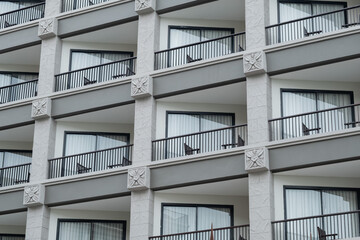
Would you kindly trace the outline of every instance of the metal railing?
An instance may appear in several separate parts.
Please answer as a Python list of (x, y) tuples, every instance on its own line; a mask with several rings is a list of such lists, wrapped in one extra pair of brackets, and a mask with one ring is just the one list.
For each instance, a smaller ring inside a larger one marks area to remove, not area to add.
[[(213, 229), (213, 235), (215, 240), (250, 240), (250, 229), (249, 225), (243, 225), (239, 226), (234, 226), (230, 227), (220, 228)], [(205, 230), (190, 232), (173, 234), (157, 236), (149, 237), (149, 240), (208, 240), (210, 239), (211, 229), (207, 229), (209, 230)]]
[(0, 29), (2, 29), (20, 24), (28, 22), (39, 19), (44, 17), (45, 3), (46, 2), (42, 3), (41, 3), (27, 7), (12, 11), (1, 14), (0, 15)]
[(132, 163), (132, 145), (133, 144), (114, 148), (112, 148), (79, 154), (76, 155), (66, 156), (49, 160), (49, 178), (55, 178), (74, 175), (78, 174), (98, 171), (131, 165)]
[(215, 151), (223, 149), (238, 147), (246, 145), (247, 141), (247, 125), (243, 124), (224, 128), (200, 132), (196, 133), (161, 139), (155, 140), (152, 143), (152, 161), (160, 160), (178, 157), (182, 156)]
[(324, 238), (320, 238), (318, 231), (318, 227), (322, 230), (327, 234), (334, 234), (336, 239), (340, 239), (351, 238), (360, 236), (360, 225), (359, 220), (360, 214), (360, 210), (355, 211), (345, 212), (340, 213), (323, 215), (308, 217), (291, 219), (278, 221), (273, 221), (272, 226), (273, 240), (306, 240), (310, 239), (317, 240), (330, 239), (332, 237)]
[(131, 58), (125, 59), (95, 66), (85, 68), (64, 73), (55, 75), (55, 91), (62, 91), (68, 89), (76, 88), (96, 83), (114, 80), (125, 77), (135, 75), (135, 70), (136, 56)]
[(360, 26), (360, 5), (352, 7), (307, 17), (285, 22), (269, 26), (266, 27), (267, 44), (270, 45), (274, 44), (303, 38), (305, 37), (323, 33), (330, 32), (344, 28), (347, 28), (353, 26)]
[(245, 32), (230, 35), (209, 40), (187, 45), (155, 52), (155, 70), (182, 65), (192, 62), (213, 58), (229, 54), (236, 52), (244, 51), (246, 47), (246, 43)]
[(10, 186), (13, 185), (25, 183), (29, 182), (30, 176), (30, 171), (31, 163), (27, 163), (29, 164), (25, 164), (8, 167), (0, 168), (0, 187)]
[(110, 0), (62, 0), (62, 12), (72, 11), (72, 10), (84, 8), (90, 6), (101, 3), (109, 1)]
[(278, 118), (269, 120), (270, 136), (270, 140), (273, 141), (284, 139), (294, 138), (303, 136), (329, 132), (351, 128), (355, 127), (360, 126), (360, 104), (347, 105), (349, 106), (333, 108), (301, 114)]
[(33, 97), (37, 95), (37, 87), (38, 81), (37, 79), (35, 80), (28, 81), (21, 83), (15, 84), (2, 87), (0, 87), (0, 104), (19, 100)]

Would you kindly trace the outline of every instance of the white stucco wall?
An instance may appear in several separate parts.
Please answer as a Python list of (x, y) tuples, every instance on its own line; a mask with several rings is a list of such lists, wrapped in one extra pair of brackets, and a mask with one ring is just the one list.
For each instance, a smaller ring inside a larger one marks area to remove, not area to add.
[(126, 221), (126, 228), (127, 226), (126, 233), (127, 239), (129, 239), (129, 228), (130, 212), (103, 211), (99, 211), (81, 210), (83, 211), (77, 210), (67, 210), (51, 209), (50, 215), (49, 230), (49, 235), (48, 240), (56, 240), (57, 227), (58, 219), (78, 219), (101, 220), (119, 220)]
[(360, 178), (346, 178), (324, 177), (320, 177), (298, 176), (294, 176), (274, 175), (274, 194), (275, 220), (284, 220), (284, 185), (293, 186), (304, 186), (325, 187), (333, 187), (356, 188), (360, 188)]
[(26, 225), (25, 227), (25, 225), (21, 226), (13, 225), (0, 225), (0, 233), (7, 234), (25, 234)]
[(160, 193), (156, 192), (154, 198), (154, 224), (153, 235), (155, 236), (160, 235), (161, 217), (161, 203), (173, 203), (196, 204), (203, 204), (226, 205), (232, 205), (234, 210), (234, 225), (241, 225), (249, 223), (249, 205), (247, 196), (229, 196), (207, 195), (196, 195), (178, 194), (174, 194)]
[(157, 101), (156, 130), (156, 139), (163, 138), (165, 137), (166, 123), (166, 111), (179, 111), (200, 112), (204, 112), (225, 113), (235, 113), (235, 124), (246, 124), (246, 106), (242, 105), (222, 104), (214, 104), (192, 103), (181, 103), (165, 102)]
[(39, 71), (39, 65), (10, 65), (0, 64), (0, 71), (15, 72), (21, 72), (38, 73)]

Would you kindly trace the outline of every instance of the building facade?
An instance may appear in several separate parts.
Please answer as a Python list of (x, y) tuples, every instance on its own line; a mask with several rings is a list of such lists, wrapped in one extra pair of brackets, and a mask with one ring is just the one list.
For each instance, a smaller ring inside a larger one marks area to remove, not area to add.
[(6, 0), (0, 2), (0, 239), (57, 240), (100, 239), (145, 240), (209, 240), (211, 232), (216, 240), (360, 239), (360, 233), (360, 48), (360, 0), (60, 0)]

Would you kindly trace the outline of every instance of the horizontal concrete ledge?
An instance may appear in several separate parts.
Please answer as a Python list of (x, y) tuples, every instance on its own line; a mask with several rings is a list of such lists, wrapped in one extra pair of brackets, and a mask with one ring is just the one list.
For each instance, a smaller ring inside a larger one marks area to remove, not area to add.
[(360, 160), (360, 149), (358, 145), (360, 141), (360, 135), (353, 135), (351, 136), (346, 136), (324, 140), (310, 142), (277, 148), (271, 149), (269, 150), (270, 162), (270, 170), (273, 172), (279, 172), (303, 168), (323, 165), (337, 163), (347, 161)]
[(319, 66), (342, 61), (354, 59), (360, 57), (360, 44), (356, 44), (360, 42), (360, 33), (355, 33), (350, 35), (342, 35), (331, 38), (327, 38), (321, 41), (314, 39), (314, 41), (310, 41), (305, 44), (299, 44), (286, 48), (286, 44), (278, 50), (270, 51), (266, 53), (268, 68), (268, 75), (274, 75), (299, 70)]
[(27, 211), (27, 209), (23, 204), (23, 197), (24, 193), (22, 189), (21, 191), (9, 192), (0, 194), (0, 215)]
[(35, 26), (19, 27), (20, 28), (12, 31), (0, 33), (0, 43), (1, 41), (0, 50), (0, 54), (3, 53), (19, 49), (36, 45), (41, 44), (41, 40), (38, 36), (38, 25), (36, 24)]
[(32, 103), (20, 106), (16, 106), (12, 108), (8, 108), (6, 109), (0, 110), (0, 130), (4, 130), (17, 127), (33, 124), (35, 122), (31, 117), (31, 107), (33, 106), (30, 104)]
[(62, 18), (59, 19), (58, 34), (59, 37), (64, 38), (97, 30), (121, 24), (138, 20), (138, 14), (134, 11), (135, 7), (135, 1), (127, 2), (115, 5), (111, 5), (108, 7), (104, 7), (90, 11), (85, 12), (80, 14)]
[(199, 5), (210, 2), (216, 1), (218, 0), (157, 0), (157, 3), (156, 10), (158, 14), (162, 14), (178, 10), (182, 9)]
[(170, 188), (187, 186), (197, 184), (208, 183), (217, 181), (248, 177), (248, 175), (245, 169), (244, 154), (240, 154), (238, 155), (225, 156), (199, 161), (189, 162), (182, 164), (170, 165), (157, 168), (151, 168), (151, 189), (156, 190), (168, 189)]
[(131, 193), (127, 188), (127, 174), (121, 174), (117, 175), (105, 176), (104, 177), (64, 183), (62, 184), (52, 185), (46, 186), (45, 203), (46, 205), (51, 207), (55, 206), (71, 204), (90, 201), (98, 200), (130, 195)]
[(155, 98), (160, 98), (178, 94), (220, 86), (221, 86), (238, 82), (246, 81), (243, 69), (243, 59), (238, 59), (228, 61), (224, 61), (217, 63), (212, 62), (206, 65), (203, 65), (197, 68), (191, 68), (184, 70), (171, 72), (153, 77), (153, 90)]

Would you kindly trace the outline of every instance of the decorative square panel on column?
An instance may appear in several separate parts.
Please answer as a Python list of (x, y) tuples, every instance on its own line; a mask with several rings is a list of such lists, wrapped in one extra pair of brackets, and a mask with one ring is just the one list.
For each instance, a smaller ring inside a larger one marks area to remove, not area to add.
[(32, 108), (31, 117), (34, 119), (39, 119), (46, 118), (51, 116), (51, 100), (48, 98), (42, 98), (44, 99), (39, 99), (32, 102)]
[(266, 56), (264, 52), (263, 51), (259, 51), (257, 52), (253, 52), (245, 54), (243, 60), (243, 65), (245, 76), (249, 76), (259, 74), (266, 73), (267, 71)]
[(41, 39), (44, 39), (56, 36), (57, 35), (58, 23), (57, 19), (55, 18), (50, 18), (48, 19), (44, 19), (39, 22), (38, 35)]
[(131, 86), (131, 96), (134, 98), (140, 98), (150, 96), (152, 95), (153, 87), (153, 81), (152, 77), (148, 76), (145, 76), (141, 77), (132, 79)]
[(135, 11), (139, 14), (148, 13), (152, 12), (156, 10), (156, 0), (135, 0)]
[(140, 167), (138, 168), (132, 168), (128, 170), (128, 177), (127, 188), (132, 191), (149, 189), (150, 187), (150, 172), (149, 168), (145, 167)]
[(245, 170), (248, 172), (253, 172), (264, 171), (269, 170), (269, 158), (268, 149), (264, 147), (260, 147), (262, 148), (255, 148), (247, 150), (245, 150)]
[(37, 206), (42, 205), (44, 204), (45, 194), (45, 186), (40, 184), (35, 185), (27, 186), (24, 189), (23, 205), (30, 207), (33, 206)]

